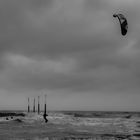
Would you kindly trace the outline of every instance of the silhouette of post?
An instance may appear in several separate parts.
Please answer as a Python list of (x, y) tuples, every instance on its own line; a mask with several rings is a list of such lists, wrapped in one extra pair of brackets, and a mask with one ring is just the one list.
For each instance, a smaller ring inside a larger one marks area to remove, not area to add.
[(29, 102), (30, 102), (28, 97), (28, 113), (30, 112), (30, 103)]
[(34, 99), (33, 110), (34, 113), (35, 111), (35, 97)]
[(47, 112), (47, 104), (46, 106), (47, 102), (46, 99), (47, 95), (45, 95), (45, 101), (44, 108), (44, 112), (43, 116), (45, 120), (46, 124), (48, 122), (47, 115), (48, 117)]
[(47, 110), (47, 104), (46, 106), (47, 102), (46, 100), (47, 96), (45, 93), (45, 101), (44, 110), (44, 114), (46, 114)]
[(40, 97), (39, 95), (38, 98), (38, 115), (40, 112), (40, 101), (39, 103), (40, 99), (39, 101)]

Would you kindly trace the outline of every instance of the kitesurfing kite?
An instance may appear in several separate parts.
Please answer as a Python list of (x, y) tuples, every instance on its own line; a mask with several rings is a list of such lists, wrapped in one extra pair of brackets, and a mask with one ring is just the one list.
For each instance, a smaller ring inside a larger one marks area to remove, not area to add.
[(127, 19), (123, 16), (125, 15), (119, 14), (115, 14), (112, 16), (116, 18), (116, 16), (119, 20), (121, 28), (121, 32), (124, 37), (127, 33), (128, 27)]

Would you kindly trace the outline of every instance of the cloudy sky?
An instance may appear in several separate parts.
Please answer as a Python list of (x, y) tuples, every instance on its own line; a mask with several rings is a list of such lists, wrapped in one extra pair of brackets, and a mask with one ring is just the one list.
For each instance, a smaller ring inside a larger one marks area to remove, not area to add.
[[(43, 95), (47, 93), (48, 109), (53, 110), (117, 110), (140, 111), (140, 28), (140, 0), (1, 0), (0, 3), (0, 109), (26, 109), (27, 98), (29, 97), (33, 100), (34, 97), (41, 96), (41, 101), (43, 101)], [(119, 24), (117, 20), (112, 15), (117, 12), (122, 12), (127, 18), (129, 26), (128, 34), (124, 36), (121, 35)]]

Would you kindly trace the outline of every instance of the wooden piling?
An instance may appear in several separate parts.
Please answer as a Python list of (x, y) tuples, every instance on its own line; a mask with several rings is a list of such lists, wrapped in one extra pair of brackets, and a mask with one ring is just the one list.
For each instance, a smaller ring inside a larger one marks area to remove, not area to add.
[(28, 96), (28, 114), (30, 111), (30, 101)]
[(38, 114), (40, 114), (40, 96), (38, 96)]

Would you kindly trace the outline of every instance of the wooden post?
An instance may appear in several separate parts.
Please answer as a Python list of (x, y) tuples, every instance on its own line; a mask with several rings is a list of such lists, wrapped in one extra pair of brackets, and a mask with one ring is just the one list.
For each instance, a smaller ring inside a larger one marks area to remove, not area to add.
[(30, 108), (29, 97), (28, 98), (28, 114), (30, 112)]
[(44, 112), (43, 116), (45, 120), (46, 124), (48, 122), (47, 115), (48, 117), (47, 112), (47, 104), (46, 106), (47, 102), (46, 99), (47, 95), (45, 95), (45, 101), (44, 108)]
[(35, 97), (34, 99), (34, 103), (33, 108), (33, 112), (35, 112)]
[(39, 103), (40, 96), (38, 96), (38, 114), (40, 114), (40, 101)]
[(46, 100), (47, 96), (45, 93), (45, 99), (44, 112), (45, 116), (47, 113), (47, 104), (46, 106), (47, 102)]

